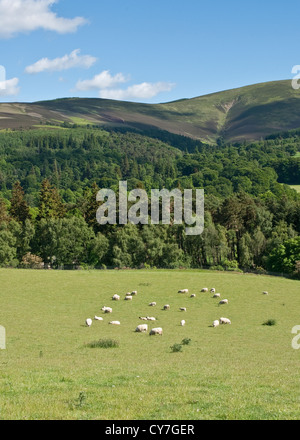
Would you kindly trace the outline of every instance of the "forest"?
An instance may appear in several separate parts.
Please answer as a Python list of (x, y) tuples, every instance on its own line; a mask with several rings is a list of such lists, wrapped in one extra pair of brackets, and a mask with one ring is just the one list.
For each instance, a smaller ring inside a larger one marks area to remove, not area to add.
[[(300, 185), (300, 130), (276, 134), (260, 141), (226, 144), (221, 137), (215, 145), (208, 145), (199, 141), (157, 130), (116, 130), (92, 126), (83, 127), (66, 124), (59, 127), (42, 126), (34, 130), (0, 131), (0, 267), (102, 268), (200, 268), (278, 273), (300, 278), (300, 195), (289, 185)], [(120, 180), (127, 180), (129, 191), (135, 188), (144, 188), (148, 193), (153, 189), (190, 189), (203, 188), (205, 192), (205, 227), (201, 236), (185, 236), (185, 225), (99, 225), (96, 220), (96, 212), (99, 205), (95, 197), (101, 188), (117, 190)]]

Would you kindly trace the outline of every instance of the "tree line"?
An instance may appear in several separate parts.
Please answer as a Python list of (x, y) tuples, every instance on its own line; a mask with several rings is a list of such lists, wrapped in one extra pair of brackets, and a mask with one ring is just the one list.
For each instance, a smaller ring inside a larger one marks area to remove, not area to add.
[[(197, 268), (208, 267), (221, 270), (249, 270), (278, 272), (299, 276), (300, 246), (300, 195), (283, 183), (299, 184), (299, 150), (300, 140), (298, 136), (271, 139), (254, 143), (210, 146), (193, 141), (192, 152), (180, 150), (163, 141), (134, 133), (117, 133), (96, 129), (63, 129), (4, 133), (0, 133), (0, 265), (18, 267), (60, 267), (135, 268), (146, 267), (169, 268), (184, 267)], [(128, 180), (129, 191), (137, 186), (148, 191), (152, 188), (205, 188), (205, 229), (201, 236), (185, 236), (185, 225), (99, 225), (96, 220), (97, 203), (96, 195), (100, 188), (111, 188), (116, 190), (119, 180)]]

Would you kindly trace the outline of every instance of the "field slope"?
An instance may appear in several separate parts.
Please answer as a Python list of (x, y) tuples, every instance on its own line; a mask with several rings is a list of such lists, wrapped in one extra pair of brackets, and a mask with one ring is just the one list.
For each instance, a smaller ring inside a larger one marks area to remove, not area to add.
[[(280, 278), (205, 271), (79, 271), (75, 272), (6, 270), (0, 271), (1, 294), (0, 324), (6, 328), (6, 350), (0, 351), (0, 419), (98, 419), (111, 420), (282, 419), (299, 419), (299, 351), (292, 349), (292, 327), (300, 325), (299, 316), (300, 303), (299, 282)], [(149, 327), (158, 326), (163, 328), (163, 336), (152, 337), (134, 332), (141, 315), (156, 316), (157, 322), (149, 323)], [(102, 338), (113, 338), (119, 342), (119, 347), (109, 349), (89, 348), (87, 344)], [(202, 287), (215, 287), (229, 301), (228, 305), (220, 306), (210, 293), (199, 293)], [(169, 348), (185, 338), (191, 339), (190, 345), (183, 346), (182, 352), (175, 353)], [(211, 323), (222, 316), (230, 318), (233, 324), (212, 328)], [(103, 315), (104, 322), (94, 321), (90, 328), (85, 326), (85, 318)], [(132, 302), (124, 301), (125, 292), (138, 290)], [(104, 305), (113, 307), (112, 315), (104, 315), (101, 309)], [(121, 302), (114, 302), (110, 299), (115, 292), (121, 295)], [(109, 320), (120, 320), (121, 326), (115, 327), (108, 324)], [(262, 325), (269, 319), (277, 320), (275, 326)], [(188, 295), (178, 294), (178, 290), (185, 288), (191, 290)], [(170, 304), (170, 311), (162, 311), (164, 304)], [(148, 307), (151, 301), (157, 301), (157, 307)], [(180, 321), (186, 319), (186, 327), (180, 327)], [(180, 312), (179, 307), (187, 307), (187, 312)], [(268, 296), (262, 294), (263, 289), (270, 291)], [(190, 298), (190, 293), (195, 293), (197, 298)]]
[(113, 127), (133, 128), (143, 130), (153, 128), (201, 140), (208, 143), (214, 143), (219, 137), (223, 137), (226, 141), (258, 140), (276, 132), (300, 128), (300, 92), (292, 88), (290, 80), (256, 84), (194, 98), (159, 104), (146, 104), (102, 99), (82, 98), (70, 98), (31, 103), (0, 104), (0, 129), (27, 127), (36, 127), (41, 123), (61, 123), (66, 122), (83, 124), (94, 124)]

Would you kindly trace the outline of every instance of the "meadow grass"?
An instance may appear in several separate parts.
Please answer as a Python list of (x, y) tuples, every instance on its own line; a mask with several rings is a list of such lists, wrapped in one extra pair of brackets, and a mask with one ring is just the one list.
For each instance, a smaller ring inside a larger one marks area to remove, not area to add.
[[(300, 351), (292, 348), (292, 328), (300, 323), (300, 282), (276, 277), (190, 270), (69, 271), (42, 271), (1, 269), (0, 274), (0, 324), (6, 328), (6, 350), (0, 350), (0, 420), (173, 420), (300, 419)], [(149, 328), (163, 327), (163, 336), (135, 333), (141, 315), (157, 317), (157, 322), (148, 322)], [(215, 287), (230, 303), (220, 306), (210, 293), (199, 293), (203, 287)], [(117, 340), (118, 348), (105, 349), (88, 347), (94, 342), (108, 339)], [(233, 324), (212, 328), (212, 321), (227, 316)], [(85, 319), (103, 315), (104, 321), (94, 321), (90, 328), (85, 325)], [(125, 293), (134, 290), (138, 291), (132, 302), (124, 301)], [(191, 340), (177, 352), (169, 348), (186, 340)], [(106, 315), (101, 310), (102, 306), (111, 306), (114, 313)], [(116, 292), (122, 297), (119, 303), (110, 299)], [(262, 324), (271, 319), (275, 320), (277, 325), (267, 326)], [(121, 326), (108, 325), (110, 320), (120, 320)], [(178, 294), (179, 289), (189, 288), (189, 294)], [(157, 301), (157, 307), (148, 307), (151, 301)], [(164, 304), (170, 304), (170, 310), (163, 311)], [(180, 327), (181, 318), (186, 320), (186, 326)], [(180, 312), (179, 307), (187, 307), (187, 312)], [(193, 292), (197, 298), (189, 298)], [(269, 295), (261, 294), (268, 289)]]

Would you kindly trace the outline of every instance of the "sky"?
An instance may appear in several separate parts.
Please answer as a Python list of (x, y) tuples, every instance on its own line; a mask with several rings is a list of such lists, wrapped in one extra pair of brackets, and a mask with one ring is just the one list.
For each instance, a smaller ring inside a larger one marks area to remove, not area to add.
[(300, 4), (290, 0), (281, 1), (255, 0), (248, 2), (232, 0), (115, 0), (0, 0), (0, 102), (33, 102), (68, 97), (91, 97), (150, 103), (158, 103), (193, 97), (262, 82), (291, 79), (296, 75), (292, 73), (293, 66), (300, 65), (300, 29), (299, 20)]

